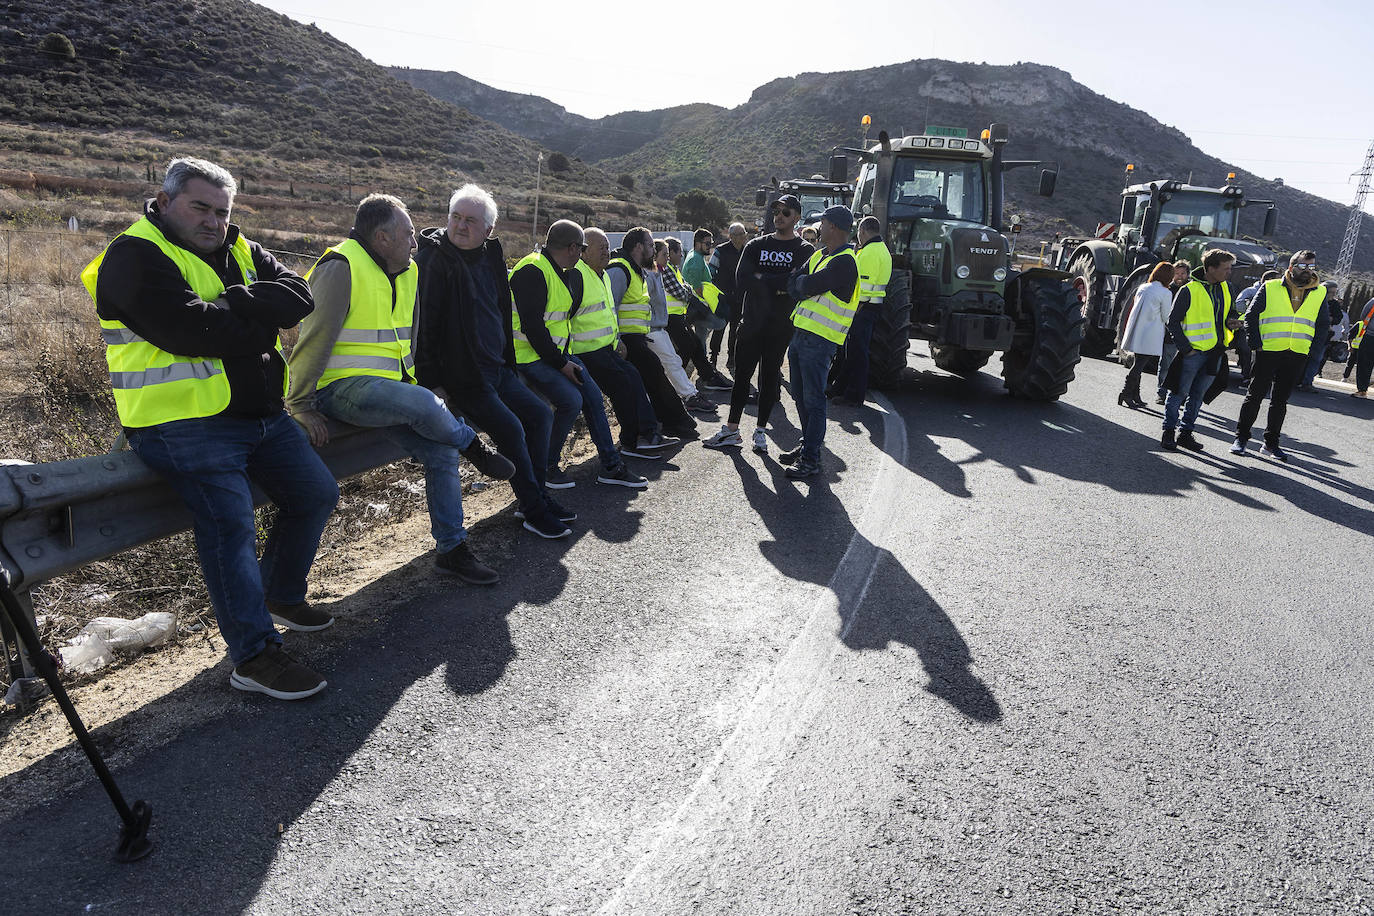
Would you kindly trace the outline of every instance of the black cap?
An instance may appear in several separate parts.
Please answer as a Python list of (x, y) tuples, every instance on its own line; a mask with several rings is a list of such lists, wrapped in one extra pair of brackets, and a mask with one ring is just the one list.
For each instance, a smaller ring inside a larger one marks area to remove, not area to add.
[(770, 210), (774, 210), (781, 207), (785, 207), (797, 213), (801, 212), (801, 203), (798, 197), (792, 194), (784, 194), (775, 200), (771, 205)]

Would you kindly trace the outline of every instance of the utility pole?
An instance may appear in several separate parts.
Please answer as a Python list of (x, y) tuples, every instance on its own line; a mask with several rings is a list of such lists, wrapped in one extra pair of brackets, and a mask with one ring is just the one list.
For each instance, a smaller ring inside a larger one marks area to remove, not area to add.
[(1370, 188), (1371, 177), (1374, 173), (1374, 141), (1371, 141), (1361, 170), (1357, 173), (1360, 179), (1342, 245), (1333, 279), (1340, 285), (1348, 279), (1352, 266), (1362, 220), (1364, 204)]
[(532, 227), (532, 250), (537, 248), (537, 231), (538, 217), (540, 176), (542, 169), (542, 151), (538, 153), (537, 162), (536, 181)]

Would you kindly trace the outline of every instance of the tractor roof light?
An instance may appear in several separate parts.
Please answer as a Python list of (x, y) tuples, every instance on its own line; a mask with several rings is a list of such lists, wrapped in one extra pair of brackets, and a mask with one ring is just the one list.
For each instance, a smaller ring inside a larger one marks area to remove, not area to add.
[(926, 138), (909, 138), (909, 145), (912, 147), (927, 147), (927, 142)]
[(945, 146), (946, 142), (945, 138), (929, 138), (928, 145), (931, 148), (942, 148)]

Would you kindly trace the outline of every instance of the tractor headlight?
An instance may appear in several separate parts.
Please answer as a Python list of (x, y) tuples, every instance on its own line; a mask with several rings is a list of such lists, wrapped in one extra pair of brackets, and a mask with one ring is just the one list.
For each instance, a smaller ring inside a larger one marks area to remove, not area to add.
[(1007, 275), (1007, 269), (1000, 267), (994, 270), (992, 275), (995, 282), (1001, 282), (1005, 280)]
[(970, 275), (970, 269), (968, 265), (960, 265), (955, 272), (959, 279), (967, 279)]

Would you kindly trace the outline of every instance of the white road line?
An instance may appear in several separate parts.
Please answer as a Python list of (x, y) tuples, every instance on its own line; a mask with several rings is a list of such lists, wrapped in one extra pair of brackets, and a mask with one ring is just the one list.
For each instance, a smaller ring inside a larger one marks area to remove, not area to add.
[[(739, 722), (672, 816), (661, 825), (655, 837), (613, 895), (598, 909), (600, 914), (653, 912), (651, 902), (659, 892), (673, 887), (672, 874), (695, 852), (702, 853), (711, 837), (729, 838), (731, 822), (746, 822), (784, 756), (787, 746), (806, 717), (808, 702), (854, 624), (883, 554), (880, 546), (893, 521), (898, 501), (892, 496), (906, 474), (907, 440), (905, 424), (887, 397), (873, 395), (884, 415), (881, 464), (855, 531), (826, 589), (817, 598), (812, 611), (768, 680), (755, 695)], [(835, 620), (845, 620), (837, 635)]]

